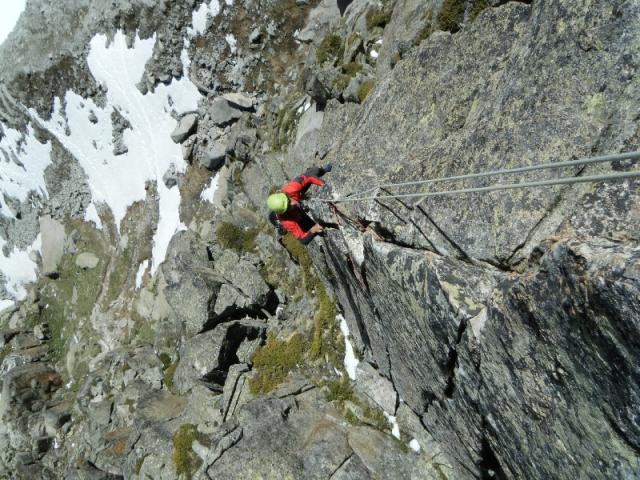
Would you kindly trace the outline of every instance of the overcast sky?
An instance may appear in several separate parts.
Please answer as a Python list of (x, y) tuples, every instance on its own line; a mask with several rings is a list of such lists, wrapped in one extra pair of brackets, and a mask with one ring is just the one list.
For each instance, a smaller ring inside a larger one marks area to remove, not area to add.
[(8, 35), (13, 29), (21, 13), (25, 7), (26, 0), (0, 0), (0, 44), (5, 40)]

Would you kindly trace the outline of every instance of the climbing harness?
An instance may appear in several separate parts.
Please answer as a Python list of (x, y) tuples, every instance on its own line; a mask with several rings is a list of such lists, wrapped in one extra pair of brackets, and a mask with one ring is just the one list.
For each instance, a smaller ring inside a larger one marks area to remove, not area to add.
[[(379, 189), (424, 185), (451, 181), (472, 179), (490, 176), (520, 173), (549, 169), (565, 168), (575, 166), (584, 166), (593, 164), (625, 160), (640, 159), (640, 152), (629, 152), (621, 154), (609, 155), (562, 162), (549, 163), (509, 169), (504, 169), (454, 176), (410, 182), (380, 184), (368, 189), (344, 197), (331, 199), (312, 199), (311, 201), (323, 203), (342, 203), (384, 199), (413, 198), (419, 199), (413, 206), (419, 205), (425, 199), (431, 197), (446, 196), (471, 193), (486, 193), (496, 191), (584, 183), (626, 179), (640, 177), (640, 170), (635, 170), (579, 177), (562, 177), (548, 180), (501, 184), (495, 184), (483, 187), (474, 187), (451, 190), (445, 190), (411, 193), (402, 193), (382, 195), (378, 195)], [(367, 195), (374, 191), (374, 195)]]

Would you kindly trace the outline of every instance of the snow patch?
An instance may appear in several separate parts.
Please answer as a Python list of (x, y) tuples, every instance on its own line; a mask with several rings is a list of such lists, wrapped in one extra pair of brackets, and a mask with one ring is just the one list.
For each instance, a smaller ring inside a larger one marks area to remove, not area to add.
[(8, 218), (15, 218), (15, 214), (10, 209), (5, 200), (5, 196), (17, 199), (22, 203), (26, 200), (30, 192), (34, 192), (45, 199), (48, 195), (44, 177), (45, 170), (51, 162), (50, 156), (52, 147), (50, 142), (43, 144), (36, 140), (33, 127), (29, 124), (26, 134), (10, 128), (6, 128), (4, 124), (0, 123), (0, 131), (4, 132), (4, 136), (0, 140), (0, 192), (4, 194), (0, 196), (0, 214)]
[(201, 4), (199, 8), (193, 11), (192, 16), (192, 23), (193, 27), (187, 29), (188, 35), (192, 37), (203, 34), (206, 30), (208, 20), (210, 16), (213, 17), (217, 16), (220, 11), (220, 6), (218, 0), (213, 0), (208, 4), (205, 2)]
[(2, 312), (7, 309), (12, 307), (15, 305), (15, 301), (13, 300), (0, 300), (0, 312)]
[(214, 203), (214, 196), (218, 188), (219, 184), (220, 172), (219, 172), (212, 178), (208, 187), (202, 191), (200, 196), (201, 200), (211, 202), (209, 203)]
[(225, 34), (225, 39), (228, 44), (230, 48), (232, 53), (236, 53), (237, 49), (236, 44), (237, 46), (237, 41), (234, 36), (233, 34), (227, 34), (226, 36)]
[(395, 416), (392, 416), (385, 411), (383, 412), (387, 420), (388, 421), (392, 428), (392, 434), (395, 438), (400, 439), (400, 429)]
[(93, 222), (97, 229), (102, 230), (103, 226), (96, 207), (92, 201), (88, 206), (85, 213), (84, 220), (86, 222)]
[(144, 274), (147, 270), (149, 265), (149, 260), (144, 260), (140, 265), (138, 271), (136, 275), (136, 282), (135, 280), (136, 289), (138, 289), (141, 287)]
[(355, 380), (357, 368), (359, 361), (355, 356), (353, 347), (349, 339), (349, 331), (347, 323), (345, 318), (341, 315), (337, 315), (336, 318), (340, 323), (340, 328), (342, 333), (345, 340), (345, 352), (344, 365), (348, 375), (351, 380)]
[[(18, 301), (23, 300), (27, 295), (25, 285), (37, 281), (37, 264), (31, 259), (32, 253), (41, 251), (41, 237), (39, 234), (33, 244), (24, 251), (20, 251), (15, 246), (9, 256), (4, 256), (3, 249), (7, 242), (0, 237), (0, 276), (4, 278), (5, 282), (5, 288), (7, 292), (13, 300)], [(3, 301), (3, 309), (9, 307), (8, 299)]]
[[(63, 103), (57, 97), (51, 119), (47, 121), (42, 120), (35, 110), (30, 110), (31, 115), (48, 130), (76, 157), (86, 173), (94, 202), (104, 203), (112, 210), (118, 230), (128, 208), (134, 203), (146, 199), (145, 185), (149, 181), (156, 181), (160, 207), (160, 218), (154, 238), (152, 275), (164, 259), (170, 238), (178, 231), (185, 228), (179, 219), (180, 194), (177, 188), (168, 189), (160, 179), (172, 164), (178, 173), (187, 170), (180, 147), (169, 138), (177, 123), (171, 114), (178, 115), (195, 110), (201, 96), (186, 74), (179, 80), (174, 79), (169, 85), (159, 84), (153, 93), (143, 95), (136, 86), (143, 76), (146, 64), (151, 57), (156, 43), (156, 36), (144, 40), (136, 37), (133, 48), (127, 48), (126, 38), (122, 31), (118, 31), (109, 45), (105, 35), (96, 35), (91, 41), (87, 62), (96, 81), (104, 86), (107, 93), (107, 103), (103, 109), (90, 99), (85, 99), (68, 90)], [(129, 152), (117, 156), (113, 154), (113, 130), (111, 115), (115, 111), (123, 116), (132, 127), (123, 132), (124, 141)], [(92, 110), (99, 121), (93, 124), (88, 118)], [(183, 63), (188, 64), (188, 56), (183, 53)]]
[(408, 445), (411, 450), (417, 453), (418, 453), (421, 451), (421, 447), (419, 443), (416, 439), (412, 439), (409, 443), (409, 445)]
[(370, 52), (370, 56), (373, 58), (378, 58), (379, 54), (376, 50), (371, 50)]

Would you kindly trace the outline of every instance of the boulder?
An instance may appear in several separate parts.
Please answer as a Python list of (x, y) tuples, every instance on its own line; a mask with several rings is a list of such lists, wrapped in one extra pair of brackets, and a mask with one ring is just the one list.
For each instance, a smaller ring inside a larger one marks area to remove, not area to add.
[(224, 163), (226, 158), (227, 146), (226, 142), (218, 141), (214, 141), (199, 159), (200, 164), (209, 170), (212, 171), (218, 170)]
[(185, 141), (196, 129), (198, 124), (198, 114), (194, 113), (190, 113), (182, 117), (178, 123), (175, 129), (171, 135), (172, 140), (176, 143), (181, 143)]
[(170, 189), (179, 184), (180, 180), (180, 175), (177, 170), (175, 165), (172, 163), (164, 174), (162, 178), (163, 182), (166, 187)]
[(169, 322), (183, 327), (189, 335), (200, 332), (209, 320), (209, 309), (214, 305), (220, 286), (226, 281), (215, 274), (207, 254), (207, 246), (191, 231), (184, 231), (176, 234), (170, 242), (165, 260), (161, 267), (161, 271), (166, 285), (163, 292), (168, 308)]
[(90, 252), (84, 252), (76, 257), (75, 263), (78, 268), (85, 269), (92, 269), (96, 267), (99, 262), (99, 258), (94, 254)]
[(225, 279), (242, 294), (247, 298), (246, 304), (256, 306), (266, 306), (271, 294), (271, 289), (264, 280), (258, 268), (253, 264), (246, 260), (239, 258), (237, 254), (229, 250), (225, 250), (220, 258), (216, 260), (214, 268), (215, 272)]
[(230, 480), (252, 478), (329, 478), (345, 461), (353, 453), (346, 440), (346, 430), (341, 419), (319, 392), (311, 391), (296, 397), (255, 399), (241, 407), (236, 417), (242, 431), (242, 438), (214, 462), (206, 471), (211, 478), (222, 478)]
[(212, 330), (197, 335), (181, 346), (180, 360), (174, 376), (174, 383), (179, 392), (185, 393), (201, 382), (209, 384), (214, 388), (220, 388), (225, 382), (229, 369), (236, 361), (236, 352), (241, 344), (247, 339), (252, 340), (262, 336), (266, 327), (262, 322), (247, 320), (229, 322), (218, 325)]
[(242, 111), (237, 108), (235, 108), (225, 99), (221, 97), (217, 97), (210, 105), (208, 111), (211, 121), (217, 126), (224, 127), (233, 123), (239, 119), (242, 115)]
[(65, 228), (61, 223), (49, 216), (44, 216), (40, 218), (40, 231), (42, 243), (41, 253), (42, 255), (42, 273), (47, 276), (54, 278), (60, 275), (58, 268), (64, 252), (65, 236)]
[(295, 143), (297, 144), (308, 134), (316, 130), (319, 130), (322, 126), (324, 115), (324, 111), (318, 110), (316, 105), (311, 105), (302, 115), (298, 123)]
[(254, 99), (241, 93), (227, 93), (222, 96), (231, 106), (237, 109), (243, 110), (250, 111), (254, 109)]
[(387, 379), (383, 377), (368, 362), (359, 362), (356, 373), (355, 390), (361, 398), (367, 398), (380, 408), (392, 415), (394, 414), (396, 409), (397, 395), (391, 382)]

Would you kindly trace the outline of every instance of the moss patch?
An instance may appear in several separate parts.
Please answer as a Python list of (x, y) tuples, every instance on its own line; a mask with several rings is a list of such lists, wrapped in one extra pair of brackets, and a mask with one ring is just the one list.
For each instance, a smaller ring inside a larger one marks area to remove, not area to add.
[(254, 251), (256, 247), (255, 239), (259, 231), (258, 227), (243, 229), (229, 222), (222, 222), (215, 233), (219, 244), (225, 248), (229, 248), (241, 253)]
[(389, 423), (382, 409), (378, 407), (365, 406), (363, 412), (364, 417), (372, 423), (374, 427), (381, 431), (385, 431), (389, 430)]
[(334, 86), (337, 90), (341, 92), (345, 90), (348, 86), (352, 78), (354, 78), (363, 68), (362, 64), (355, 62), (350, 62), (352, 63), (343, 64), (341, 68), (342, 74), (337, 77), (334, 81)]
[(303, 282), (307, 293), (314, 295), (317, 303), (317, 310), (314, 316), (314, 328), (310, 348), (311, 358), (317, 359), (325, 355), (330, 363), (337, 368), (341, 368), (341, 357), (344, 353), (344, 344), (339, 333), (339, 325), (335, 318), (337, 313), (335, 302), (329, 295), (324, 285), (312, 270), (312, 261), (304, 245), (287, 233), (282, 239), (283, 244), (302, 269), (303, 273)]
[(465, 0), (444, 0), (440, 11), (437, 16), (438, 25), (442, 29), (454, 33), (458, 31), (464, 19), (465, 7)]
[(284, 107), (280, 108), (276, 114), (271, 135), (272, 136), (271, 147), (274, 151), (280, 151), (288, 144), (292, 134), (295, 129), (297, 117), (297, 112), (289, 105), (285, 105)]
[(256, 371), (254, 375), (249, 381), (250, 392), (255, 395), (268, 393), (284, 381), (287, 376), (302, 360), (307, 344), (302, 335), (296, 334), (287, 341), (277, 339), (271, 332), (268, 336), (266, 344), (255, 352), (252, 359), (253, 366)]
[(343, 74), (337, 77), (334, 81), (333, 86), (340, 92), (344, 91), (348, 86), (351, 80), (351, 77), (347, 75)]
[(1, 365), (6, 356), (12, 351), (12, 347), (11, 344), (6, 344), (1, 348), (0, 349), (0, 365)]
[(354, 396), (353, 390), (348, 378), (343, 376), (341, 379), (330, 382), (327, 384), (328, 390), (327, 396), (327, 400), (337, 402), (352, 401), (356, 400)]
[(473, 0), (469, 16), (471, 21), (475, 20), (476, 17), (484, 10), (490, 6), (488, 1), (486, 0)]
[(174, 384), (173, 381), (176, 369), (178, 365), (178, 361), (174, 362), (176, 363), (171, 363), (169, 366), (164, 368), (163, 382), (169, 391), (173, 392), (174, 388)]
[(363, 103), (373, 88), (375, 84), (374, 80), (368, 79), (370, 80), (365, 80), (360, 86), (357, 91), (357, 96), (360, 103)]
[(391, 13), (382, 9), (372, 9), (367, 12), (366, 17), (366, 25), (368, 32), (378, 27), (383, 28), (388, 24), (391, 18)]
[(183, 476), (186, 478), (192, 478), (193, 473), (200, 467), (202, 461), (192, 450), (192, 443), (196, 440), (204, 444), (208, 444), (208, 439), (197, 431), (195, 425), (189, 424), (184, 424), (173, 434), (173, 447), (172, 458), (178, 477)]
[(342, 72), (346, 75), (347, 75), (351, 78), (358, 74), (358, 73), (362, 71), (363, 67), (363, 65), (359, 63), (355, 62), (349, 62), (351, 63), (343, 64), (342, 67)]
[(434, 31), (432, 17), (433, 19), (433, 11), (429, 8), (424, 14), (422, 18), (424, 22), (423, 26), (416, 37), (414, 41), (414, 45), (419, 45), (422, 41), (429, 37)]
[(94, 252), (101, 259), (95, 269), (83, 269), (75, 266), (75, 255), (63, 255), (59, 268), (59, 276), (55, 281), (45, 277), (41, 278), (38, 286), (40, 293), (40, 310), (29, 315), (27, 323), (32, 327), (42, 323), (48, 324), (51, 336), (49, 343), (49, 354), (54, 363), (63, 359), (69, 350), (70, 341), (76, 335), (86, 338), (94, 338), (95, 334), (90, 326), (88, 320), (96, 304), (101, 290), (107, 262), (105, 260), (107, 247), (101, 235), (91, 228), (79, 222), (69, 221), (67, 225), (68, 231), (76, 230), (79, 234), (77, 248), (79, 252), (86, 251)]
[(321, 42), (316, 52), (316, 59), (319, 64), (323, 64), (330, 60), (338, 60), (342, 58), (344, 54), (344, 48), (342, 38), (338, 35), (334, 33), (328, 33)]

